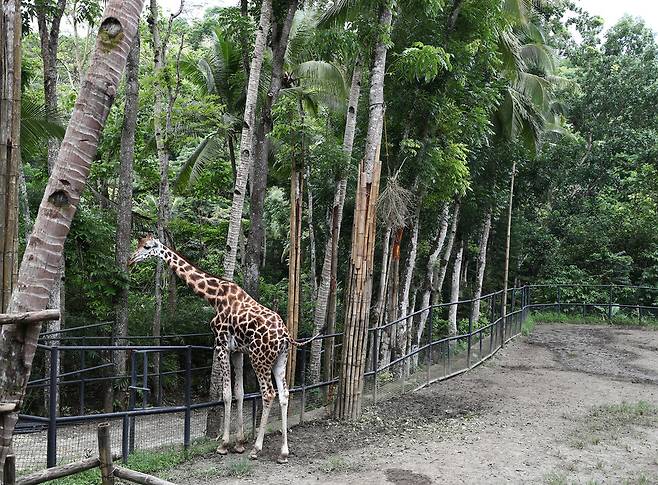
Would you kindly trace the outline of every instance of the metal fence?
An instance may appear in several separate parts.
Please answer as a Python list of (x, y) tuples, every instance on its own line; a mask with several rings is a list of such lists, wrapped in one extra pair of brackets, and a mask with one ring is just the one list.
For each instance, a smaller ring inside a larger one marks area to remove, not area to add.
[[(110, 345), (112, 339), (106, 335), (88, 335), (95, 329), (108, 328), (106, 323), (41, 334), (33, 379), (28, 385), (28, 392), (14, 441), (18, 471), (29, 471), (83, 458), (95, 449), (95, 426), (101, 421), (110, 421), (112, 446), (121, 449), (124, 460), (134, 451), (176, 445), (188, 448), (193, 440), (205, 436), (207, 410), (224, 404), (208, 398), (212, 352), (210, 333), (160, 336), (162, 345), (145, 345), (152, 337), (129, 337), (126, 345)], [(480, 365), (521, 332), (522, 325), (532, 310), (553, 310), (558, 315), (591, 316), (613, 322), (617, 319), (654, 320), (658, 314), (658, 288), (609, 285), (528, 285), (508, 290), (506, 309), (502, 307), (502, 290), (479, 297), (482, 317), (473, 321), (473, 299), (430, 306), (368, 331), (366, 368), (363, 395), (366, 402), (376, 403), (380, 399), (453, 377)], [(323, 335), (323, 352), (330, 352), (332, 359), (322, 370), (323, 382), (308, 383), (306, 369), (310, 359), (308, 347), (297, 348), (297, 376), (291, 391), (291, 423), (304, 421), (307, 412), (333, 404), (343, 334)], [(249, 377), (245, 366), (246, 389), (245, 402), (247, 414), (251, 411), (251, 423), (247, 423), (247, 432), (256, 430), (260, 396), (253, 376)], [(124, 390), (118, 394), (120, 411), (104, 412), (100, 404), (110, 388)], [(128, 369), (124, 375), (115, 375), (112, 356), (117, 352), (126, 352)], [(451, 306), (457, 317), (457, 335), (447, 335), (447, 320)], [(162, 390), (155, 401), (151, 395), (156, 378)], [(278, 406), (273, 406), (271, 420), (277, 420)], [(154, 360), (159, 360), (160, 372), (153, 372)], [(164, 345), (172, 340), (184, 345)], [(423, 329), (417, 325), (425, 319)]]

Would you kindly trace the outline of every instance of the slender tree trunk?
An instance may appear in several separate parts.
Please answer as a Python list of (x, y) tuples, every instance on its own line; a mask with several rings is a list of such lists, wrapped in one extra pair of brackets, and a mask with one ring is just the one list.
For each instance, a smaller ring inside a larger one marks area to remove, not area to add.
[(455, 302), (459, 301), (460, 289), (461, 271), (464, 248), (464, 240), (462, 239), (459, 244), (454, 261), (452, 277), (452, 282), (450, 300), (451, 305), (450, 305), (448, 313), (448, 327), (450, 336), (454, 336), (457, 335), (457, 318), (458, 306)]
[[(399, 315), (403, 317), (413, 312), (414, 303), (410, 305), (411, 289), (415, 267), (417, 254), (420, 219), (420, 203), (418, 203), (413, 220), (413, 227), (408, 256), (405, 265), (402, 290), (399, 306), (400, 310)], [(398, 346), (402, 351), (402, 355), (406, 354), (410, 349), (410, 336), (412, 332), (414, 318), (412, 317), (403, 321), (398, 334)], [(407, 376), (409, 373), (409, 368), (410, 362), (407, 358), (405, 361), (405, 367), (404, 371)]]
[[(389, 278), (388, 287), (388, 294), (386, 304), (386, 316), (387, 324), (395, 321), (400, 317), (398, 304), (399, 300), (399, 288), (400, 256), (402, 239), (404, 232), (404, 228), (398, 228), (395, 232), (391, 249), (391, 262), (388, 273)], [(399, 322), (389, 327), (386, 333), (386, 339), (390, 342), (389, 347), (391, 351), (390, 359), (392, 360), (401, 355), (401, 350), (398, 345), (398, 334), (402, 333), (403, 322)], [(388, 363), (388, 360), (384, 359), (382, 363)]]
[[(509, 263), (510, 255), (511, 233), (513, 205), (514, 187), (516, 172), (516, 161), (514, 161), (512, 166), (510, 186), (509, 196), (507, 228), (506, 238), (505, 253), (504, 276), (503, 290), (502, 309), (502, 318), (506, 317), (507, 294), (509, 274)], [(504, 329), (502, 338), (505, 339)]]
[(234, 191), (227, 238), (224, 265), (224, 277), (233, 280), (237, 257), (238, 241), (240, 232), (247, 180), (254, 161), (253, 139), (255, 130), (255, 120), (258, 91), (266, 42), (270, 27), (272, 12), (272, 0), (263, 0), (261, 8), (261, 15), (259, 25), (257, 30), (254, 51), (249, 72), (249, 78), (245, 103), (245, 108), (240, 148), (240, 158)]
[[(374, 314), (372, 315), (373, 325), (377, 327), (381, 327), (385, 320), (387, 308), (386, 302), (389, 294), (393, 268), (393, 253), (392, 248), (395, 244), (394, 239), (393, 229), (389, 226), (385, 232), (382, 254), (382, 268), (380, 274), (380, 285), (378, 299), (374, 308)], [(380, 332), (379, 339), (379, 349), (373, 349), (379, 353), (379, 362), (380, 366), (386, 365), (390, 362), (395, 328), (391, 326)], [(374, 346), (374, 337), (373, 339), (373, 348)]]
[(440, 260), (439, 268), (437, 270), (437, 274), (434, 278), (434, 282), (432, 300), (433, 304), (439, 303), (441, 299), (441, 295), (449, 261), (456, 236), (460, 213), (460, 200), (458, 199), (454, 202), (453, 217), (447, 241), (445, 250)]
[[(316, 301), (314, 316), (314, 333), (318, 332), (327, 324), (327, 333), (331, 334), (335, 333), (337, 253), (342, 221), (347, 182), (346, 174), (342, 173), (336, 182), (336, 187), (329, 220), (329, 237), (326, 244)], [(351, 161), (356, 125), (356, 117), (360, 93), (362, 72), (360, 62), (357, 61), (352, 77), (343, 143), (343, 150), (347, 158)], [(331, 380), (333, 376), (333, 356), (334, 338), (312, 341), (309, 369), (309, 379), (311, 383), (315, 383), (319, 380), (320, 370), (320, 358), (322, 342), (326, 342), (324, 357), (325, 381)]]
[(376, 206), (378, 197), (381, 167), (379, 156), (384, 119), (384, 78), (386, 62), (387, 42), (383, 38), (388, 36), (392, 18), (392, 3), (387, 0), (379, 15), (379, 23), (382, 31), (374, 49), (369, 103), (370, 109), (366, 143), (363, 160), (360, 164), (356, 195), (351, 256), (348, 281), (349, 293), (347, 298), (344, 340), (341, 358), (341, 370), (337, 397), (336, 416), (341, 419), (357, 419), (361, 416), (364, 378), (367, 334), (371, 299), (376, 217)]
[(480, 317), (480, 309), (481, 303), (479, 299), (482, 294), (483, 284), (487, 258), (487, 251), (492, 219), (492, 210), (490, 207), (486, 213), (482, 228), (479, 245), (479, 249), (477, 261), (477, 272), (471, 313), (472, 321), (476, 324)]
[(270, 87), (268, 95), (262, 108), (254, 139), (254, 167), (250, 180), (251, 187), (250, 198), (250, 230), (246, 244), (244, 272), (244, 288), (255, 299), (259, 299), (259, 287), (260, 269), (262, 265), (265, 228), (263, 219), (264, 211), (264, 201), (267, 188), (268, 164), (271, 143), (269, 135), (273, 128), (272, 107), (278, 98), (283, 79), (285, 55), (287, 49), (291, 27), (298, 5), (298, 0), (291, 0), (286, 15), (281, 25), (272, 24), (273, 50), (273, 57)]
[(21, 88), (21, 23), (20, 2), (12, 0), (3, 0), (0, 21), (0, 311), (4, 312), (8, 306), (17, 281), (18, 255), (18, 177), (20, 165), (20, 110)]
[[(30, 240), (23, 256), (17, 286), (7, 310), (12, 313), (42, 310), (46, 308), (51, 290), (57, 276), (63, 252), (63, 247), (88, 176), (91, 164), (95, 157), (101, 132), (110, 110), (135, 33), (143, 4), (141, 0), (109, 0), (100, 24), (95, 51), (88, 70), (87, 80), (83, 84), (69, 122), (68, 128), (60, 149), (57, 161), (47, 184)], [(0, 329), (0, 394), (0, 401), (15, 409), (0, 416), (0, 471), (11, 444), (14, 428), (23, 399), (26, 385), (29, 378), (41, 324), (4, 325)], [(3, 3), (3, 10), (6, 15), (7, 3)]]
[[(435, 241), (434, 248), (428, 259), (426, 275), (420, 308), (425, 309), (429, 307), (431, 300), (432, 290), (434, 282), (434, 278), (437, 271), (437, 262), (446, 239), (450, 216), (449, 211), (449, 205), (446, 203), (443, 208), (440, 219), (438, 232)], [(420, 314), (418, 324), (416, 336), (416, 346), (420, 347), (420, 341), (429, 314), (429, 310)]]
[(315, 232), (313, 220), (313, 209), (314, 205), (313, 196), (313, 192), (310, 181), (311, 177), (310, 162), (305, 163), (305, 179), (307, 199), (307, 220), (309, 235), (310, 267), (311, 291), (313, 300), (317, 300), (317, 290), (318, 286), (317, 277), (317, 266), (316, 251)]
[[(136, 35), (128, 57), (126, 69), (126, 94), (124, 116), (121, 138), (120, 151), (119, 183), (117, 197), (117, 211), (116, 262), (119, 272), (125, 276), (126, 281), (122, 283), (115, 306), (116, 321), (114, 329), (115, 335), (115, 344), (125, 346), (128, 333), (128, 261), (130, 250), (132, 219), (132, 201), (133, 167), (138, 108), (140, 42), (139, 35)], [(126, 375), (126, 351), (118, 351), (113, 354), (116, 375)]]
[(19, 164), (19, 192), (20, 202), (22, 210), (25, 234), (24, 234), (26, 245), (29, 240), (30, 235), (32, 230), (32, 226), (33, 222), (31, 217), (26, 182), (23, 168), (23, 164)]

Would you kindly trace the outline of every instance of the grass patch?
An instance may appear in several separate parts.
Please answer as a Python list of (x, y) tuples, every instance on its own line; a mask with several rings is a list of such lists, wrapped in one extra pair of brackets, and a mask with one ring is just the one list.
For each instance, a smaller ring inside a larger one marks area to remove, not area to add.
[(604, 442), (618, 442), (622, 437), (632, 435), (635, 426), (648, 427), (658, 427), (658, 407), (644, 401), (633, 403), (625, 403), (601, 406), (592, 410), (585, 419), (584, 429), (576, 436), (572, 445), (576, 448), (581, 449), (588, 445), (596, 446)]
[(331, 456), (322, 462), (317, 468), (318, 471), (328, 474), (335, 473), (344, 473), (349, 471), (353, 469), (353, 465), (343, 458), (339, 456)]
[[(215, 440), (205, 439), (201, 439), (192, 443), (187, 453), (178, 447), (154, 451), (139, 450), (130, 455), (126, 467), (136, 471), (149, 474), (153, 474), (171, 469), (194, 457), (204, 455), (214, 450), (217, 445)], [(100, 470), (97, 468), (82, 473), (52, 481), (51, 483), (58, 485), (96, 485), (100, 483)]]
[(556, 311), (543, 311), (541, 312), (534, 312), (528, 316), (522, 327), (522, 333), (527, 326), (529, 331), (523, 335), (527, 335), (537, 324), (544, 323), (587, 324), (592, 325), (611, 325), (639, 327), (652, 330), (658, 330), (658, 319), (645, 315), (641, 319), (635, 314), (631, 315), (613, 311), (613, 316), (611, 322), (607, 318), (607, 313), (582, 315), (581, 313), (576, 313), (568, 311), (563, 311), (559, 313)]

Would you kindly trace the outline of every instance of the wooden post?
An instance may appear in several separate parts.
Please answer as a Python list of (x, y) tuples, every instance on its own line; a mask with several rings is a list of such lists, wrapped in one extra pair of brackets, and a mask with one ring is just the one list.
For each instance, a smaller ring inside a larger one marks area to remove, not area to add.
[(11, 454), (6, 457), (4, 468), (4, 485), (15, 485), (16, 476), (15, 463), (15, 454)]
[(113, 460), (111, 450), (110, 431), (110, 427), (109, 423), (103, 423), (98, 425), (98, 438), (99, 456), (101, 475), (102, 485), (114, 485), (114, 473)]

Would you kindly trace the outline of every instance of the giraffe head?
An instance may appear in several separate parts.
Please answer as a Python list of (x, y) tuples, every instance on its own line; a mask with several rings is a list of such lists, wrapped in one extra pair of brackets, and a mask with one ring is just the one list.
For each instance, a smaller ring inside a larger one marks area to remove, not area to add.
[(152, 235), (143, 236), (138, 242), (138, 246), (128, 262), (128, 267), (152, 257), (159, 255), (164, 247), (160, 241)]

